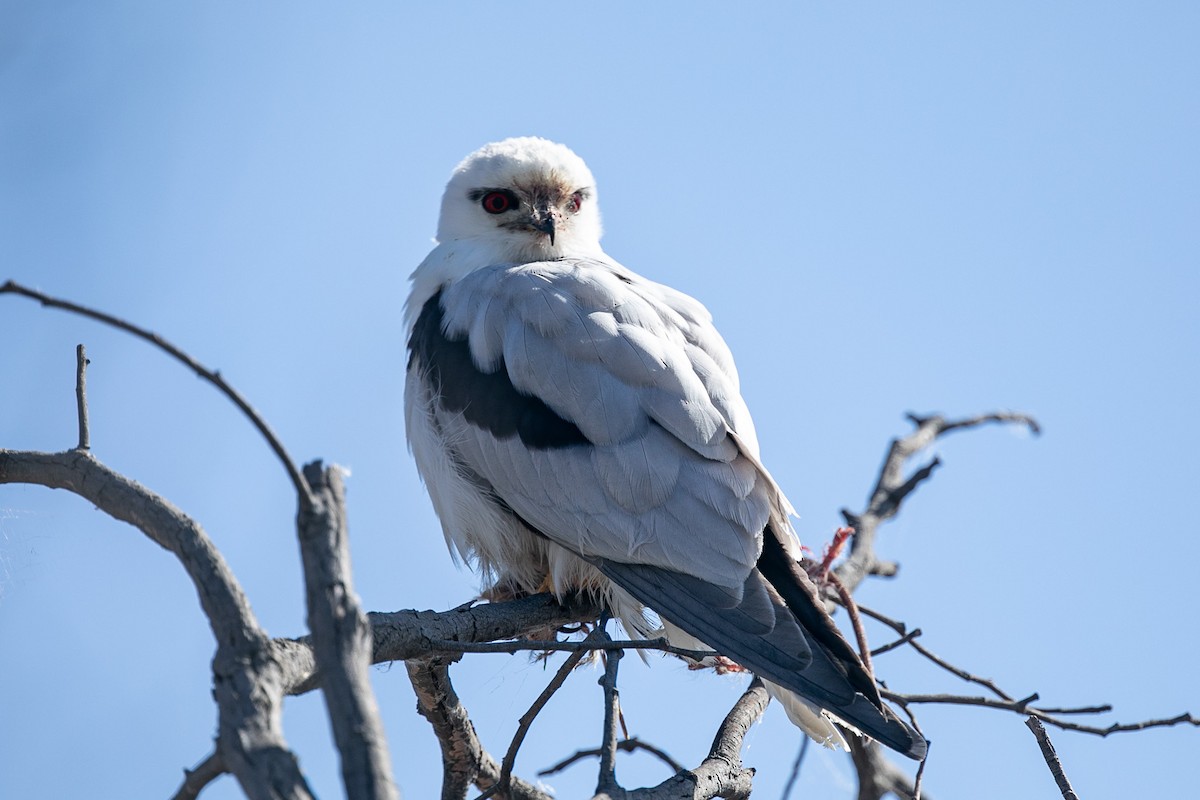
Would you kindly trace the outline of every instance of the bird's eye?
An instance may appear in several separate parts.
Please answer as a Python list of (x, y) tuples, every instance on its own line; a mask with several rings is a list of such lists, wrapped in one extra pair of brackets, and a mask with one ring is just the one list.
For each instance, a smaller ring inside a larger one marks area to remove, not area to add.
[(569, 210), (573, 213), (579, 211), (583, 201), (583, 193), (578, 191), (572, 194), (572, 196), (568, 204)]
[(490, 191), (482, 197), (481, 204), (484, 210), (490, 214), (500, 214), (515, 208), (518, 204), (516, 197), (511, 192), (499, 191)]

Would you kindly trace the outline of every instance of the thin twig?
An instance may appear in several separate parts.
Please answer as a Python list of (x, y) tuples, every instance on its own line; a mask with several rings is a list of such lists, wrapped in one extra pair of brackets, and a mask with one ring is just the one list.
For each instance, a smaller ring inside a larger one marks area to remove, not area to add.
[(517, 730), (503, 759), (499, 780), (488, 789), (478, 796), (477, 800), (485, 800), (493, 795), (507, 791), (510, 781), (517, 754), (535, 718), (561, 686), (572, 671), (589, 651), (579, 650), (569, 655), (551, 681), (526, 712), (519, 718)]
[[(1041, 429), (1039, 424), (1031, 415), (1015, 412), (992, 412), (942, 424), (940, 433), (946, 433), (961, 429), (973, 427), (989, 423), (1014, 424), (1021, 424), (1026, 426), (1034, 436), (1041, 435)], [(911, 413), (907, 417), (916, 423), (921, 425), (921, 420)]]
[(1064, 707), (1060, 708), (1044, 707), (1039, 707), (1040, 711), (1047, 714), (1061, 715), (1082, 714), (1098, 714), (1111, 712), (1114, 707), (1110, 704), (1104, 704), (1100, 705), (1076, 707)]
[(871, 651), (871, 655), (874, 657), (885, 653), (909, 643), (922, 634), (921, 628), (916, 628), (890, 643), (881, 646)]
[[(621, 752), (633, 753), (639, 750), (643, 750), (658, 758), (674, 772), (679, 772), (685, 770), (683, 766), (665, 751), (636, 737), (621, 739), (616, 744), (616, 749)], [(601, 748), (592, 748), (584, 750), (580, 750), (557, 763), (538, 772), (539, 777), (544, 777), (558, 773), (575, 763), (585, 758), (592, 757), (597, 757), (601, 755)]]
[(857, 609), (857, 605), (850, 592), (835, 573), (828, 572), (825, 579), (838, 595), (850, 619), (853, 631), (854, 631), (861, 659), (868, 675), (874, 678), (874, 673), (870, 651), (862, 621)]
[(925, 757), (920, 761), (913, 782), (913, 800), (921, 800), (923, 776), (928, 762), (928, 752)]
[(251, 798), (312, 797), (294, 754), (288, 748), (277, 712), (284, 690), (283, 665), (273, 657), (276, 648), (259, 624), (242, 589), (221, 554), (200, 526), (163, 498), (102, 464), (89, 452), (77, 450), (55, 453), (0, 450), (0, 484), (26, 483), (67, 490), (87, 500), (115, 519), (128, 522), (178, 558), (194, 585), (218, 646), (212, 662), (213, 694), (218, 706), (217, 748), (228, 770), (236, 776), (244, 793)]
[(991, 698), (945, 694), (903, 694), (881, 689), (882, 696), (903, 706), (911, 703), (979, 706), (1035, 716), (1045, 722), (1065, 730), (1071, 730), (1105, 737), (1114, 733), (1133, 732), (1159, 727), (1171, 727), (1182, 724), (1200, 727), (1200, 718), (1186, 712), (1173, 717), (1148, 720), (1135, 723), (1114, 723), (1106, 727), (1084, 725), (1061, 719), (1042, 709), (1027, 705), (1038, 698), (1038, 694), (1016, 701), (1012, 700), (1004, 701)]
[(207, 368), (183, 351), (157, 334), (114, 316), (68, 301), (53, 297), (10, 280), (0, 286), (0, 294), (8, 293), (20, 295), (38, 301), (44, 306), (61, 309), (99, 321), (129, 333), (151, 343), (188, 367), (216, 387), (237, 406), (266, 440), (269, 446), (281, 462), (298, 494), (302, 506), (312, 503), (312, 494), (299, 469), (273, 430), (241, 394), (223, 379), (219, 372)]
[(1066, 775), (1060, 760), (1044, 726), (1038, 718), (1032, 715), (1026, 718), (1026, 723), (1036, 738), (1044, 759), (1052, 774), (1064, 800), (1079, 800)]
[[(1005, 701), (1013, 702), (1013, 698), (997, 686), (992, 680), (978, 676), (952, 664), (929, 650), (912, 638), (908, 638), (907, 643), (920, 654), (938, 666), (963, 680), (980, 685), (988, 689)], [(856, 603), (858, 610), (863, 614), (883, 623), (902, 635), (907, 634), (907, 626), (903, 623), (868, 607)]]
[(86, 391), (86, 367), (91, 362), (87, 359), (85, 346), (81, 343), (76, 346), (76, 388), (78, 431), (79, 437), (76, 449), (85, 451), (90, 449), (90, 432)]

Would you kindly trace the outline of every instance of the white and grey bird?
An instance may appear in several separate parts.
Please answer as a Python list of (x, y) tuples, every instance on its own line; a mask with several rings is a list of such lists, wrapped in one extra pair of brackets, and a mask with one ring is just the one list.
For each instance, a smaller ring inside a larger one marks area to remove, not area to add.
[(833, 718), (912, 758), (922, 758), (927, 743), (882, 703), (874, 681), (818, 601), (814, 585), (800, 565), (800, 547), (789, 521), (790, 505), (759, 459), (759, 447), (731, 354), (698, 300), (637, 275), (603, 253), (595, 181), (583, 161), (566, 147), (540, 138), (515, 138), (487, 145), (466, 158), (454, 171), (442, 199), (436, 246), (415, 271), (406, 310), (409, 351), (405, 400), (409, 443), (451, 548), (507, 593), (591, 591), (598, 595), (633, 635), (654, 636), (657, 617), (672, 642), (691, 649), (715, 650), (762, 677), (797, 726), (828, 746), (846, 746)]

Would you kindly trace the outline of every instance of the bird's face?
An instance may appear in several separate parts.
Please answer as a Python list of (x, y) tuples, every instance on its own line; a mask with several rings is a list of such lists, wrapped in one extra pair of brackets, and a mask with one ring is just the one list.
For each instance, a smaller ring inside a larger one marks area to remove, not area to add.
[(487, 245), (496, 262), (523, 262), (554, 259), (570, 255), (586, 255), (598, 252), (601, 229), (593, 178), (583, 161), (566, 147), (542, 139), (527, 137), (490, 144), (467, 157), (454, 173), (444, 194), (438, 232), (439, 242), (467, 239)]

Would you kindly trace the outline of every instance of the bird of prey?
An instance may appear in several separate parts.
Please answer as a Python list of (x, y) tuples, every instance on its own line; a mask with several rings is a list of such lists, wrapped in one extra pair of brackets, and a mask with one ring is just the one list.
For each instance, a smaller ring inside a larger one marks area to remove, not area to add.
[(927, 743), (883, 704), (872, 677), (825, 611), (800, 561), (800, 546), (788, 518), (792, 508), (764, 466), (732, 357), (705, 307), (689, 296), (636, 274), (604, 254), (595, 183), (585, 163), (565, 146), (529, 136), (486, 145), (457, 165), (442, 199), (436, 246), (414, 272), (406, 310), (409, 350), (405, 396), (408, 440), (451, 549), (506, 593), (591, 591), (597, 595), (633, 635), (657, 635), (656, 619), (671, 642), (685, 648), (716, 651), (760, 676), (796, 725), (825, 745), (846, 747), (834, 719), (912, 758), (923, 758)]

